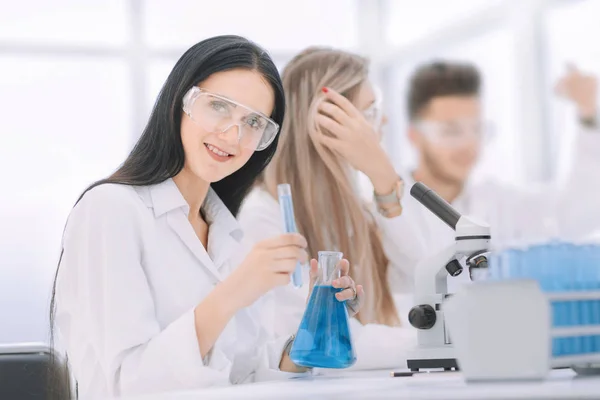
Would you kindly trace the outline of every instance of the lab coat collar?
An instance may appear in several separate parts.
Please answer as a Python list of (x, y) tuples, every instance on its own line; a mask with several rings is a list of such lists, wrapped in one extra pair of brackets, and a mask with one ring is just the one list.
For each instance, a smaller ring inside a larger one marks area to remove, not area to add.
[(238, 222), (223, 202), (211, 187), (208, 192), (202, 208), (208, 223), (211, 227), (222, 229), (222, 232), (228, 233), (236, 242), (241, 243), (243, 236), (243, 232)]
[(189, 214), (189, 206), (173, 180), (170, 178), (163, 182), (149, 187), (151, 202), (151, 206), (153, 209), (155, 217), (157, 218), (175, 209), (182, 208), (186, 216)]
[(210, 187), (202, 207), (206, 221), (209, 226), (208, 249), (203, 247), (187, 218), (189, 213), (189, 206), (173, 180), (169, 179), (161, 183), (148, 187), (147, 205), (153, 208), (155, 218), (165, 215), (167, 222), (183, 242), (203, 265), (209, 271), (219, 280), (223, 279), (220, 269), (230, 261), (234, 249), (238, 247), (243, 237), (243, 233), (237, 221), (211, 187)]
[[(202, 207), (204, 214), (211, 229), (217, 229), (221, 233), (226, 233), (239, 243), (243, 237), (243, 233), (237, 221), (213, 189), (210, 187)], [(186, 216), (189, 214), (189, 206), (173, 180), (170, 178), (163, 182), (149, 187), (151, 204), (149, 204), (153, 209), (156, 218), (173, 210), (181, 208)]]

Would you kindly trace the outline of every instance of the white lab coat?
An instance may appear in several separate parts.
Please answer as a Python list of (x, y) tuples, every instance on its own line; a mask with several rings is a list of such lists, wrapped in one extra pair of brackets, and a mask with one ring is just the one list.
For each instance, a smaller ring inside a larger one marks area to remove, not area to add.
[[(394, 295), (395, 303), (401, 319), (402, 327), (392, 327), (375, 324), (362, 325), (354, 317), (350, 321), (350, 327), (358, 362), (351, 369), (366, 369), (406, 367), (407, 352), (416, 346), (416, 330), (410, 326), (406, 318), (412, 302), (412, 297), (401, 291), (397, 291)], [(257, 187), (246, 198), (238, 215), (238, 219), (249, 241), (255, 243), (278, 235), (283, 233), (283, 220), (277, 200), (266, 191)], [(300, 324), (305, 308), (308, 292), (308, 284), (297, 290), (291, 285), (274, 289), (269, 295), (269, 304), (271, 308), (263, 307), (262, 320), (265, 327), (272, 327), (275, 336), (287, 336), (296, 332)], [(309, 272), (306, 267), (303, 271), (303, 280), (305, 284), (309, 282)], [(387, 235), (382, 241), (387, 242), (387, 247), (393, 246), (392, 236)], [(391, 265), (395, 263), (395, 259), (390, 259)]]
[[(558, 236), (569, 239), (576, 239), (592, 233), (600, 227), (600, 133), (583, 129), (576, 138), (575, 156), (566, 185), (560, 188), (554, 186), (529, 190), (522, 190), (495, 182), (467, 185), (464, 190), (452, 204), (461, 214), (470, 215), (491, 225), (492, 243), (495, 248), (547, 239)], [(395, 260), (390, 276), (392, 288), (413, 291), (405, 285), (414, 281), (414, 269), (420, 261), (435, 254), (454, 242), (454, 231), (413, 198), (409, 193), (414, 181), (410, 173), (401, 174), (405, 182), (403, 202), (404, 211), (400, 217), (380, 220), (383, 236), (393, 238), (383, 243), (390, 259)], [(449, 279), (449, 290), (453, 291), (468, 280), (468, 274)]]
[(99, 186), (89, 191), (73, 210), (69, 218), (63, 241), (64, 252), (58, 276), (56, 325), (60, 341), (65, 347), (82, 398), (90, 398), (181, 390), (295, 376), (277, 371), (286, 338), (275, 340), (258, 324), (257, 309), (261, 304), (239, 311), (226, 327), (208, 355), (202, 360), (195, 332), (194, 307), (238, 265), (231, 255), (239, 254), (242, 231), (232, 215), (214, 192), (210, 189), (203, 208), (209, 224), (208, 251), (204, 249), (187, 218), (189, 207), (173, 181), (169, 180), (155, 186), (137, 187), (109, 184)]

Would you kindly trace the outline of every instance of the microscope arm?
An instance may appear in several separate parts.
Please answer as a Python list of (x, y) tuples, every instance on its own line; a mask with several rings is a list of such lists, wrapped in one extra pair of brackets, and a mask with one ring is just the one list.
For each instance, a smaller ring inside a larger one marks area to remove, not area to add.
[(436, 297), (436, 303), (442, 301), (442, 295), (447, 293), (447, 280), (448, 272), (445, 267), (452, 259), (455, 259), (456, 252), (455, 243), (453, 243), (432, 257), (425, 259), (417, 265), (415, 276), (415, 298), (416, 304), (427, 303), (431, 303), (432, 295)]

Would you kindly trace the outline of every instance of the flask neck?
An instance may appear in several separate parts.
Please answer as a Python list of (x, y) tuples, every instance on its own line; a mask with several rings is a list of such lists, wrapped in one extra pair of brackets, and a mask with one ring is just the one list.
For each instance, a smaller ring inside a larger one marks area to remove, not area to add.
[(319, 267), (318, 271), (318, 275), (316, 283), (318, 285), (331, 285), (333, 280), (339, 278), (341, 274), (339, 266), (343, 256), (341, 252), (326, 251), (318, 252), (318, 263)]

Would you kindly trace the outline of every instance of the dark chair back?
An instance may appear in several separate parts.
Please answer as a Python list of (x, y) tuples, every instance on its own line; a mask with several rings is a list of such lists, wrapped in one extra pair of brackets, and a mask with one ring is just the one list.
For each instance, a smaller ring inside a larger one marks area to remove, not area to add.
[(46, 344), (20, 344), (0, 345), (0, 399), (39, 400), (52, 400), (56, 399), (65, 400), (71, 399), (70, 383), (68, 370), (61, 357), (57, 357), (53, 361), (51, 350)]

